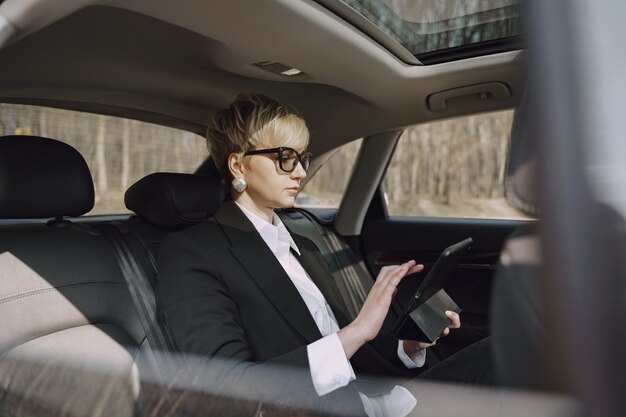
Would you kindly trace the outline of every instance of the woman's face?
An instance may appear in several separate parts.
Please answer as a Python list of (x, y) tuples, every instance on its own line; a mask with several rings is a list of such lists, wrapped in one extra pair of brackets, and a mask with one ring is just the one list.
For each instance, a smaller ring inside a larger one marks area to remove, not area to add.
[[(300, 186), (300, 182), (307, 174), (300, 162), (296, 167), (292, 172), (285, 172), (280, 167), (277, 151), (272, 153), (249, 155), (243, 157), (243, 175), (248, 185), (243, 195), (252, 200), (257, 207), (261, 209), (288, 208), (294, 205), (295, 198)], [(273, 137), (266, 143), (257, 145), (254, 150), (274, 148), (286, 145), (279, 138)], [(303, 153), (306, 149), (295, 149), (299, 154)]]

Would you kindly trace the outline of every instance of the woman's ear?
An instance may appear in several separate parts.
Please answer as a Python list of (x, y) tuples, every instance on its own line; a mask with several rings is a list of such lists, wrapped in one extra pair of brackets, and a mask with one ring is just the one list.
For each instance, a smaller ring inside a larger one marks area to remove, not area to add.
[(231, 153), (228, 157), (227, 164), (228, 162), (228, 168), (233, 178), (242, 177), (244, 173), (245, 169), (241, 159), (241, 155), (238, 153)]

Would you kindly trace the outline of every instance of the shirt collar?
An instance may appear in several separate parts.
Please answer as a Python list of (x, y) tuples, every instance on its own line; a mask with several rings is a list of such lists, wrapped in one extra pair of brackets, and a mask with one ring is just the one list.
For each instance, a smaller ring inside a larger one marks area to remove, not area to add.
[(273, 216), (273, 224), (268, 222), (257, 214), (236, 202), (237, 205), (251, 222), (273, 253), (277, 254), (281, 242), (291, 248), (300, 256), (300, 252), (295, 242), (279, 217), (274, 211)]

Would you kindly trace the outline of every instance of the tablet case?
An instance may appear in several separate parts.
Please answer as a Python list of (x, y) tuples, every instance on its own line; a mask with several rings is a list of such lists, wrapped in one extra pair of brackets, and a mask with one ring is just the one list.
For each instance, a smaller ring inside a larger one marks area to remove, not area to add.
[(443, 289), (441, 289), (407, 316), (403, 322), (397, 328), (395, 335), (398, 339), (409, 340), (433, 343), (441, 334), (444, 328), (450, 324), (450, 319), (445, 315), (445, 311), (449, 310), (459, 313), (462, 311), (458, 306)]

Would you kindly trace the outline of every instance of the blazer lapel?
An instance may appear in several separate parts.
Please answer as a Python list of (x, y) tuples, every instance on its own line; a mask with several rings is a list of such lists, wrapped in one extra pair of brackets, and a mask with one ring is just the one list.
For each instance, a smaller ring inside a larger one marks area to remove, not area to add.
[(215, 215), (215, 219), (231, 242), (231, 251), (258, 286), (261, 291), (276, 307), (286, 321), (309, 343), (321, 338), (320, 332), (303, 300), (292, 282), (272, 252), (263, 240), (247, 217), (241, 211), (234, 202), (230, 201), (224, 203)]

